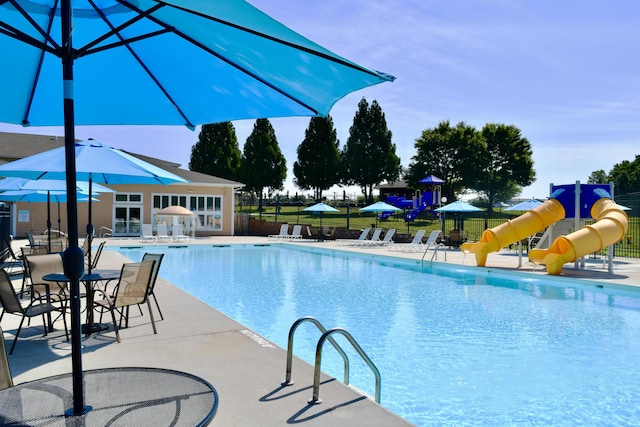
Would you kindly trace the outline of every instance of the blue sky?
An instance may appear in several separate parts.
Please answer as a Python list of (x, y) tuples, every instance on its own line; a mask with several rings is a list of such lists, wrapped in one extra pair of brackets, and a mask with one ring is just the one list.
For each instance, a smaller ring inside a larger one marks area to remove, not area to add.
[[(563, 184), (585, 182), (592, 171), (603, 168), (607, 173), (617, 162), (633, 159), (640, 151), (637, 147), (640, 134), (640, 74), (638, 70), (640, 43), (637, 29), (640, 3), (632, 0), (604, 1), (450, 0), (446, 1), (404, 0), (389, 2), (362, 0), (327, 0), (312, 3), (296, 0), (251, 0), (252, 4), (321, 45), (364, 66), (395, 75), (398, 80), (351, 94), (336, 104), (331, 112), (341, 145), (346, 141), (359, 100), (364, 96), (369, 102), (376, 99), (383, 109), (404, 167), (415, 153), (414, 142), (425, 129), (434, 127), (444, 119), (454, 124), (461, 121), (480, 129), (485, 123), (503, 123), (517, 126), (532, 144), (538, 181), (523, 190), (522, 197), (547, 197), (550, 183)], [(83, 127), (75, 131), (78, 138), (94, 138), (104, 143), (135, 152), (178, 162), (187, 167), (192, 146), (197, 140), (199, 133), (176, 127)], [(292, 194), (297, 190), (292, 183), (292, 164), (296, 159), (296, 147), (302, 141), (309, 118), (271, 119), (289, 167), (286, 188)], [(25, 128), (0, 124), (1, 131), (62, 135), (62, 128)], [(241, 148), (252, 129), (253, 121), (234, 122)], [(325, 196), (341, 195), (342, 189), (331, 189)]]

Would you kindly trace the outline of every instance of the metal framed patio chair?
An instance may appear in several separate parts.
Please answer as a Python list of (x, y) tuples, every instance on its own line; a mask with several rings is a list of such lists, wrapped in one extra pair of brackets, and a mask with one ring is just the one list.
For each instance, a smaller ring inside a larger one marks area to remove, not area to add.
[[(103, 312), (108, 310), (111, 314), (117, 341), (119, 344), (121, 341), (119, 331), (119, 326), (116, 320), (116, 311), (120, 314), (120, 323), (124, 317), (125, 321), (125, 327), (128, 327), (129, 317), (129, 307), (146, 303), (148, 307), (151, 322), (154, 334), (158, 334), (153, 314), (149, 300), (149, 288), (151, 282), (155, 261), (147, 261), (149, 262), (129, 263), (123, 264), (121, 271), (119, 280), (112, 296), (107, 295), (104, 290), (95, 288), (93, 302), (95, 307), (101, 309), (101, 318)], [(99, 299), (97, 294), (100, 294)]]
[(18, 293), (17, 294), (10, 279), (5, 270), (0, 270), (0, 302), (3, 311), (0, 315), (0, 322), (5, 313), (17, 315), (22, 317), (15, 335), (9, 354), (12, 354), (18, 340), (25, 318), (30, 319), (34, 317), (42, 316), (43, 320), (44, 336), (47, 336), (48, 331), (47, 324), (47, 319), (45, 315), (49, 315), (53, 312), (60, 312), (64, 325), (66, 339), (69, 340), (67, 325), (65, 315), (65, 305), (58, 306), (54, 305), (50, 302), (49, 295), (38, 295), (32, 294), (32, 299), (28, 305), (23, 306)]
[(155, 286), (157, 279), (159, 271), (164, 255), (165, 254), (151, 253), (145, 253), (142, 258), (142, 262), (155, 261), (152, 273), (151, 281), (148, 292), (149, 297), (153, 297), (155, 303), (159, 313), (161, 320), (164, 320), (157, 298), (155, 294)]

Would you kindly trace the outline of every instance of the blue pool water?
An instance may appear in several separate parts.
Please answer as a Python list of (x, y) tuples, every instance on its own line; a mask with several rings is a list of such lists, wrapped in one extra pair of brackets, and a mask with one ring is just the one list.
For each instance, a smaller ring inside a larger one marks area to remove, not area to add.
[[(274, 245), (269, 247), (235, 246), (229, 247), (149, 248), (145, 250), (166, 253), (160, 275), (281, 347), (286, 348), (289, 328), (300, 316), (314, 316), (328, 328), (346, 327), (381, 371), (382, 380), (381, 404), (419, 426), (444, 425), (582, 425), (619, 426), (638, 425), (640, 418), (640, 300), (631, 293), (618, 293), (548, 277), (487, 273), (479, 269), (456, 266), (434, 267), (382, 257), (360, 256)], [(297, 330), (294, 353), (313, 364), (318, 331), (307, 323)], [(351, 364), (351, 384), (373, 395), (375, 382), (372, 372), (349, 350)], [(321, 368), (341, 381), (343, 377), (342, 362), (331, 347), (326, 345)], [(145, 249), (122, 249), (118, 251), (133, 260), (140, 260)], [(351, 347), (337, 336), (345, 351)]]

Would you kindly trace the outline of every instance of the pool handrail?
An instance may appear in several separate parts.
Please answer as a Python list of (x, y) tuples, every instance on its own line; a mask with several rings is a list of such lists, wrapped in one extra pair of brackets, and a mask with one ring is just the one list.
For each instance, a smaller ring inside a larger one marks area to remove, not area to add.
[(380, 404), (381, 384), (381, 378), (379, 370), (376, 366), (349, 332), (343, 328), (333, 328), (323, 333), (317, 344), (316, 353), (314, 376), (313, 394), (312, 399), (307, 403), (314, 404), (318, 404), (323, 401), (319, 397), (322, 349), (325, 341), (332, 340), (331, 335), (335, 333), (339, 333), (345, 337), (352, 345), (361, 357), (374, 373), (376, 385), (375, 386), (375, 399), (376, 403)]
[[(289, 331), (288, 338), (286, 372), (285, 382), (284, 380), (280, 385), (287, 386), (293, 385), (295, 383), (291, 380), (292, 372), (293, 346), (295, 331), (299, 325), (305, 322), (313, 323), (322, 333), (328, 332), (319, 320), (312, 316), (306, 316), (301, 318), (300, 318), (293, 323)], [(329, 340), (336, 350), (343, 358), (344, 370), (344, 383), (348, 385), (349, 383), (349, 360), (347, 355), (339, 345), (333, 338), (329, 338)]]

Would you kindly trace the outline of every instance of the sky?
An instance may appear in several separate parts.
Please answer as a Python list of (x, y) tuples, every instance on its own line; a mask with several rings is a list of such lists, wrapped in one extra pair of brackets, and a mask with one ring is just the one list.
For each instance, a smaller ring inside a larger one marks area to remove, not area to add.
[[(637, 18), (640, 14), (640, 2), (633, 0), (606, 1), (602, 0), (447, 0), (399, 0), (391, 2), (363, 0), (326, 0), (311, 3), (298, 0), (250, 0), (252, 4), (301, 34), (340, 55), (366, 67), (394, 75), (396, 80), (352, 93), (338, 102), (330, 112), (342, 147), (346, 140), (359, 102), (364, 96), (370, 104), (375, 98), (382, 108), (403, 166), (407, 167), (415, 153), (415, 141), (424, 130), (436, 127), (440, 121), (462, 122), (480, 129), (487, 123), (502, 123), (518, 127), (531, 144), (537, 180), (522, 190), (521, 198), (548, 197), (550, 184), (570, 184), (577, 181), (586, 182), (591, 172), (601, 169), (608, 173), (615, 164), (640, 154), (640, 82), (639, 63), (640, 41)], [(98, 127), (77, 127), (76, 138), (93, 138), (103, 143), (133, 152), (176, 162), (188, 168), (191, 148), (198, 140), (199, 127), (194, 131), (179, 127), (120, 126)], [(284, 193), (303, 192), (294, 186), (292, 166), (310, 119), (302, 117), (271, 119), (281, 149), (287, 160), (288, 170)], [(0, 131), (63, 136), (63, 128), (23, 127), (0, 124)], [(241, 150), (253, 127), (254, 120), (234, 121)], [(335, 187), (324, 193), (328, 198), (341, 197), (343, 188)], [(357, 188), (348, 188), (347, 195), (360, 194)]]

